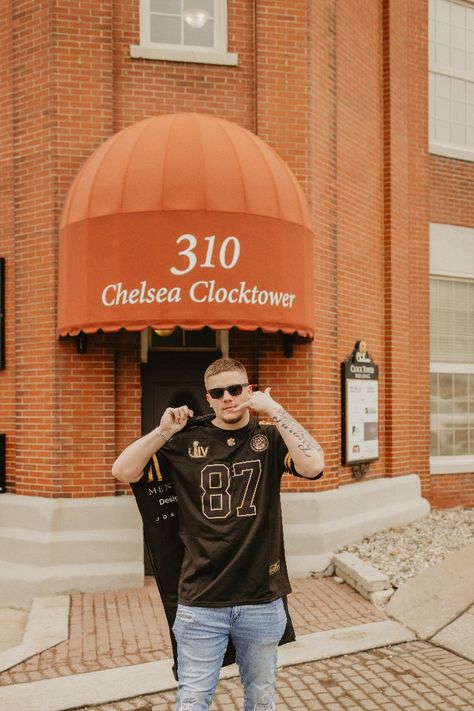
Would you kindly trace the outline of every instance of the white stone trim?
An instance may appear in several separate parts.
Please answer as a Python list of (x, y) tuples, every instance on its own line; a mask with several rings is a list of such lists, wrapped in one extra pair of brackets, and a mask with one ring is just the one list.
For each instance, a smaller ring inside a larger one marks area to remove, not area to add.
[(429, 146), (429, 153), (432, 154), (457, 159), (469, 161), (474, 161), (474, 151), (467, 148), (456, 147), (454, 144), (445, 144), (438, 142), (430, 141)]
[(448, 456), (430, 457), (430, 471), (431, 475), (449, 474), (470, 473), (474, 473), (474, 457), (470, 455)]
[(238, 53), (219, 52), (208, 50), (201, 50), (185, 48), (166, 48), (158, 46), (130, 45), (130, 57), (137, 59), (162, 60), (170, 61), (230, 66), (238, 66)]

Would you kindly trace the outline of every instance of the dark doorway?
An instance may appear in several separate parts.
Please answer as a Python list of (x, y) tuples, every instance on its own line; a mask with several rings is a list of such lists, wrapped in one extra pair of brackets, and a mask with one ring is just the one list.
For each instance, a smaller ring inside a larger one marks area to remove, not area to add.
[[(142, 434), (146, 433), (159, 424), (162, 414), (166, 408), (186, 404), (198, 415), (210, 412), (209, 406), (206, 400), (203, 379), (203, 374), (208, 365), (221, 355), (220, 351), (210, 351), (200, 352), (180, 351), (164, 352), (148, 352), (148, 363), (142, 365), (141, 375), (142, 393)], [(147, 551), (145, 545), (145, 576), (153, 574)]]

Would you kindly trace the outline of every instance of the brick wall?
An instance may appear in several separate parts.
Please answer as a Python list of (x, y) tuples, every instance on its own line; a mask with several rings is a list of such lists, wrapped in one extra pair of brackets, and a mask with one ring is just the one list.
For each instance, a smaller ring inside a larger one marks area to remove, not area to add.
[(15, 389), (14, 296), (14, 172), (13, 117), (13, 88), (12, 19), (10, 6), (4, 3), (0, 7), (0, 85), (3, 89), (0, 93), (0, 256), (6, 260), (6, 281), (5, 300), (7, 307), (5, 335), (5, 352), (7, 369), (0, 372), (0, 432), (7, 434), (7, 454), (6, 467), (8, 488), (13, 492), (15, 483), (12, 474), (15, 462)]
[(436, 475), (432, 476), (430, 503), (436, 508), (455, 507), (455, 506), (474, 507), (474, 473), (465, 473), (463, 474), (454, 474)]
[(474, 163), (467, 161), (453, 159), (430, 154), (429, 161), (430, 195), (430, 222), (434, 223), (451, 224), (470, 227), (474, 226), (474, 204), (473, 195), (474, 173)]
[[(421, 479), (423, 495), (430, 499), (431, 493), (431, 479), (429, 469), (429, 429), (430, 423), (429, 400), (429, 192), (429, 158), (425, 150), (428, 143), (428, 67), (427, 60), (428, 26), (427, 3), (423, 0), (408, 3), (405, 18), (408, 29), (408, 64), (407, 68), (409, 119), (407, 128), (409, 157), (408, 174), (408, 218), (409, 240), (408, 253), (409, 265), (408, 288), (410, 296), (409, 310), (410, 318), (408, 351), (409, 375), (409, 397), (405, 413), (409, 423), (410, 445), (409, 470), (418, 473)], [(415, 65), (418, 71), (411, 71)]]
[(312, 365), (314, 396), (314, 431), (325, 451), (325, 474), (320, 483), (321, 488), (337, 488), (341, 457), (340, 444), (340, 371), (337, 357), (338, 345), (338, 301), (337, 260), (338, 239), (337, 222), (337, 42), (336, 34), (337, 17), (335, 0), (321, 0), (310, 4), (309, 42), (310, 76), (310, 143), (311, 171), (309, 195), (313, 219), (313, 229), (315, 234), (314, 257), (315, 338), (312, 353)]
[[(118, 0), (114, 5), (113, 39), (114, 47), (114, 130), (119, 130), (125, 126), (152, 115), (185, 111), (209, 113), (234, 121), (250, 130), (254, 130), (254, 91), (255, 83), (253, 2), (242, 0), (229, 3), (228, 24), (228, 50), (239, 54), (239, 63), (237, 67), (136, 59), (130, 59), (130, 44), (139, 44), (139, 0)], [(258, 2), (259, 7), (267, 4)]]
[[(429, 155), (429, 222), (434, 223), (449, 224), (470, 227), (474, 227), (474, 203), (473, 196), (474, 174), (474, 163), (467, 161), (453, 159), (436, 155)], [(474, 506), (474, 472), (461, 474), (434, 475), (431, 479), (431, 501), (433, 506), (444, 507), (459, 505), (470, 507)]]
[[(382, 22), (380, 3), (374, 2), (361, 4), (354, 0), (337, 4), (336, 29), (336, 123), (337, 131), (336, 154), (336, 217), (337, 243), (335, 280), (337, 284), (337, 359), (340, 363), (346, 359), (359, 339), (365, 340), (370, 354), (380, 367), (380, 460), (370, 465), (366, 479), (380, 476), (387, 467), (385, 451), (384, 423), (387, 403), (384, 392), (386, 367), (384, 348), (384, 321), (383, 316), (384, 264), (383, 219), (384, 212), (383, 167), (382, 64), (381, 60)], [(351, 467), (341, 467), (339, 471), (339, 483), (353, 482)]]
[[(474, 204), (473, 195), (474, 175), (474, 164), (470, 162), (431, 155), (429, 159), (430, 195), (429, 222), (433, 223), (450, 224), (470, 227), (474, 227)], [(431, 479), (431, 503), (437, 507), (445, 507), (459, 505), (470, 507), (474, 506), (474, 472), (458, 474), (434, 475)]]
[(7, 305), (7, 321), (14, 324), (14, 365), (16, 418), (9, 423), (15, 443), (15, 490), (20, 493), (41, 493), (52, 496), (58, 494), (54, 479), (58, 461), (56, 445), (57, 425), (57, 398), (55, 364), (55, 297), (56, 288), (54, 215), (53, 211), (54, 165), (51, 144), (55, 110), (52, 91), (51, 11), (50, 4), (21, 0), (11, 5), (12, 41), (12, 110), (14, 212), (13, 216), (14, 248), (8, 270), (8, 279), (14, 279), (15, 291), (14, 311), (11, 299)]
[[(312, 1), (228, 0), (229, 51), (239, 53), (238, 67), (131, 59), (129, 45), (139, 43), (139, 0), (98, 0), (44, 2), (17, 0), (12, 8), (1, 5), (1, 126), (1, 256), (8, 258), (7, 370), (0, 373), (2, 399), (0, 430), (8, 433), (9, 490), (46, 496), (97, 496), (127, 491), (113, 480), (109, 471), (115, 454), (141, 433), (140, 335), (128, 333), (90, 335), (88, 354), (78, 355), (73, 339), (56, 339), (57, 234), (61, 206), (76, 171), (99, 144), (117, 130), (146, 117), (167, 112), (196, 111), (222, 116), (260, 134), (290, 164), (311, 204), (315, 237), (314, 295), (316, 332), (313, 344), (296, 341), (293, 359), (285, 358), (279, 334), (230, 333), (231, 354), (242, 359), (261, 386), (271, 385), (276, 398), (316, 435), (326, 453), (325, 478), (316, 484), (285, 478), (285, 490), (326, 489), (354, 481), (350, 468), (341, 466), (340, 365), (361, 337), (380, 368), (380, 460), (370, 466), (368, 478), (418, 472), (426, 495), (431, 496), (428, 463), (429, 408), (428, 293), (428, 221), (474, 225), (474, 213), (469, 191), (474, 176), (472, 164), (427, 155), (427, 10), (425, 0)], [(445, 506), (473, 487), (469, 477), (435, 477), (432, 501)]]

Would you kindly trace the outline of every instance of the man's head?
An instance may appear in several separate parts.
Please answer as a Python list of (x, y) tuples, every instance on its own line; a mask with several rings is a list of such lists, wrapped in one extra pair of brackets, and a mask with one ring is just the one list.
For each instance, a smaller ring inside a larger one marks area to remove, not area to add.
[(208, 381), (209, 377), (225, 372), (234, 371), (238, 371), (243, 374), (244, 380), (241, 382), (245, 382), (248, 380), (245, 366), (239, 360), (228, 358), (219, 358), (211, 363), (206, 370), (204, 374), (204, 382), (207, 390), (208, 388)]
[(236, 360), (227, 358), (222, 358), (213, 362), (206, 370), (204, 376), (206, 391), (206, 399), (216, 415), (215, 424), (225, 429), (229, 429), (246, 426), (249, 418), (248, 408), (234, 413), (233, 408), (249, 399), (252, 391), (248, 383), (248, 378), (246, 370), (243, 364)]

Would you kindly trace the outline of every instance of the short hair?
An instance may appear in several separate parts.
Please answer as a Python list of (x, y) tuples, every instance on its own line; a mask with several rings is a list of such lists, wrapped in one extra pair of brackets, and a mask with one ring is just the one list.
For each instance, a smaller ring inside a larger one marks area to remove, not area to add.
[(245, 366), (239, 361), (235, 359), (227, 358), (220, 358), (211, 363), (206, 370), (204, 374), (204, 382), (207, 383), (208, 378), (223, 372), (233, 371), (237, 370), (242, 372), (247, 378), (247, 372)]

